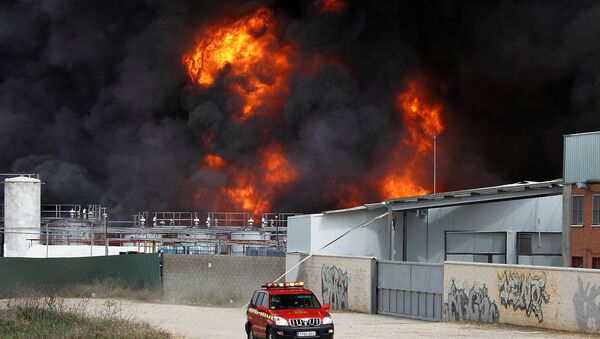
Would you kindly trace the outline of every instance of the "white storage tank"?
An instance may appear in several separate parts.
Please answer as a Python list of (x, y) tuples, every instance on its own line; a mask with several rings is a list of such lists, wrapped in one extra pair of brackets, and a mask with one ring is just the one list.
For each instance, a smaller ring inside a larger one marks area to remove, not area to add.
[[(270, 233), (262, 233), (258, 231), (241, 231), (239, 232), (231, 232), (231, 240), (234, 241), (238, 240), (239, 241), (261, 241), (270, 239)], [(231, 248), (233, 253), (239, 254), (244, 252), (244, 247), (260, 247), (260, 245), (250, 245), (236, 244), (232, 244)]]
[(23, 257), (31, 245), (39, 244), (39, 241), (33, 241), (29, 239), (40, 239), (41, 199), (41, 182), (39, 179), (26, 177), (9, 178), (4, 180), (4, 214), (5, 234), (4, 257)]

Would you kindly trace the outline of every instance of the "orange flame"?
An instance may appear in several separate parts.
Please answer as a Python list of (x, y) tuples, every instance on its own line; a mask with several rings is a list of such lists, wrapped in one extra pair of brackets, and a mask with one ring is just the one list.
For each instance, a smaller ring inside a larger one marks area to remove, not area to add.
[(347, 6), (346, 2), (343, 0), (316, 0), (315, 3), (320, 12), (339, 12), (344, 10)]
[(260, 160), (258, 165), (243, 169), (233, 166), (228, 169), (228, 175), (233, 182), (229, 185), (221, 188), (221, 192), (228, 202), (230, 208), (237, 208), (257, 214), (261, 212), (269, 211), (273, 198), (288, 184), (294, 181), (298, 177), (298, 173), (289, 161), (285, 156), (283, 147), (278, 144), (269, 144), (258, 152)]
[(264, 181), (266, 184), (273, 185), (278, 187), (294, 181), (298, 175), (297, 171), (293, 168), (283, 153), (283, 146), (276, 144), (272, 144), (260, 152), (262, 160), (262, 170), (264, 174)]
[(206, 167), (214, 169), (222, 169), (225, 165), (225, 160), (220, 156), (215, 154), (209, 153), (204, 157), (204, 163)]
[(423, 95), (419, 90), (413, 81), (409, 85), (409, 90), (399, 96), (399, 104), (404, 112), (403, 119), (410, 135), (410, 139), (405, 139), (405, 143), (417, 146), (418, 153), (422, 153), (433, 149), (432, 141), (434, 136), (439, 134), (444, 130), (440, 116), (441, 107), (436, 105), (432, 106), (426, 104), (423, 99)]
[(260, 8), (253, 13), (238, 20), (217, 25), (207, 29), (192, 52), (183, 56), (183, 63), (192, 82), (204, 87), (214, 85), (220, 74), (226, 74), (230, 77), (226, 84), (230, 90), (239, 95), (243, 102), (237, 113), (239, 121), (258, 114), (268, 115), (273, 113), (273, 109), (280, 107), (283, 103), (282, 99), (288, 91), (286, 80), (291, 68), (289, 60), (293, 47), (280, 45), (274, 33), (273, 13), (269, 9)]
[[(424, 169), (432, 155), (433, 143), (434, 136), (439, 135), (444, 130), (440, 114), (442, 108), (438, 105), (430, 105), (425, 102), (425, 91), (418, 86), (415, 82), (411, 82), (407, 91), (398, 96), (398, 104), (403, 113), (403, 121), (408, 133), (407, 137), (403, 138), (392, 154), (392, 160), (386, 173), (379, 183), (379, 192), (382, 199), (401, 197), (423, 195), (430, 192), (422, 184), (429, 172)], [(406, 150), (407, 147), (414, 150)]]

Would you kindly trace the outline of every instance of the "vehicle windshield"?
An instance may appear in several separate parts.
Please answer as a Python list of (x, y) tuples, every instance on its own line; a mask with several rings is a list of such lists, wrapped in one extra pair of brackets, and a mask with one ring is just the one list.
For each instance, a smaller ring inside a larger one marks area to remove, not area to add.
[(320, 304), (316, 298), (313, 294), (283, 294), (281, 295), (271, 295), (270, 305), (270, 309), (274, 310), (283, 309), (306, 308), (321, 308)]

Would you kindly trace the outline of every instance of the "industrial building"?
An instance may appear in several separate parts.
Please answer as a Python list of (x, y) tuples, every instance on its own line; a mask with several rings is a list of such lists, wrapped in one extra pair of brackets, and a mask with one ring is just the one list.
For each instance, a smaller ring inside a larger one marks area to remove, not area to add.
[(242, 212), (139, 212), (129, 220), (109, 220), (108, 209), (99, 205), (53, 204), (41, 204), (42, 180), (35, 174), (0, 174), (4, 179), (4, 202), (0, 208), (0, 256), (11, 257), (73, 257), (115, 255), (127, 253), (152, 253), (159, 252), (173, 254), (212, 255), (248, 255), (283, 256), (285, 252), (287, 223), (287, 218), (296, 213), (262, 213), (258, 216)]
[[(314, 214), (294, 216), (289, 219), (288, 252), (311, 253), (338, 255), (369, 256), (382, 260), (388, 260), (427, 263), (440, 263), (446, 261), (455, 261), (600, 268), (600, 132), (565, 135), (564, 178), (542, 182), (522, 182), (505, 185), (393, 199), (378, 203)], [(328, 242), (363, 223), (368, 223), (363, 227), (359, 227), (333, 243)]]
[(565, 239), (563, 243), (565, 250), (564, 266), (600, 269), (600, 132), (587, 133), (568, 135), (564, 136), (564, 150), (565, 154), (564, 163), (564, 210), (565, 218), (563, 228)]
[(386, 215), (364, 227), (351, 233), (324, 249), (320, 254), (370, 256), (381, 259), (416, 262), (439, 263), (447, 260), (498, 263), (511, 263), (562, 266), (561, 237), (562, 223), (562, 190), (561, 179), (544, 182), (525, 182), (508, 185), (387, 200), (379, 204), (371, 204), (349, 209), (330, 211), (318, 214), (294, 216), (289, 219), (288, 252), (314, 253), (337, 235), (363, 222)]

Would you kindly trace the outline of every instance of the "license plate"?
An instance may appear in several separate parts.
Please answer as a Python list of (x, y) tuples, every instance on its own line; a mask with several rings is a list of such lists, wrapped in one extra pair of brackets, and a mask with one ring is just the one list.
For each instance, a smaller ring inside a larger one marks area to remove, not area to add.
[(296, 336), (299, 337), (305, 337), (316, 336), (316, 331), (303, 331), (301, 332), (297, 332)]

